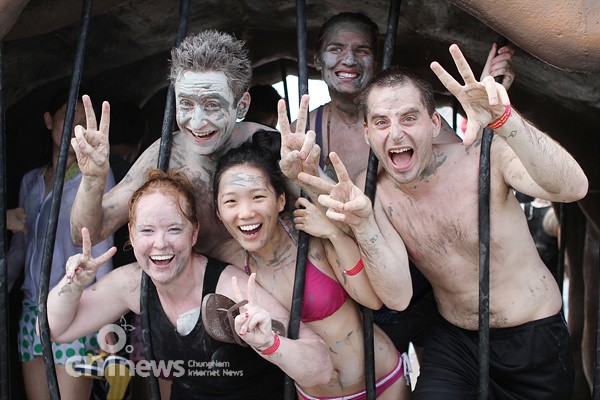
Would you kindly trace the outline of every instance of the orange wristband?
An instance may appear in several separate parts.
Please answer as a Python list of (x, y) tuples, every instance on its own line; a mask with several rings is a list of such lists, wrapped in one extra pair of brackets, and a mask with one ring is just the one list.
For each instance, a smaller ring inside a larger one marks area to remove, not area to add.
[(343, 271), (345, 275), (352, 276), (357, 275), (364, 267), (364, 265), (362, 259), (362, 257), (355, 266), (350, 270), (345, 270)]
[(261, 354), (265, 355), (269, 355), (275, 352), (278, 348), (280, 344), (280, 339), (277, 333), (273, 332), (274, 334), (274, 341), (272, 345), (266, 349), (261, 351)]
[(500, 117), (496, 120), (488, 125), (487, 127), (494, 130), (499, 128), (505, 124), (509, 118), (511, 114), (511, 106), (507, 105), (504, 112), (501, 117)]

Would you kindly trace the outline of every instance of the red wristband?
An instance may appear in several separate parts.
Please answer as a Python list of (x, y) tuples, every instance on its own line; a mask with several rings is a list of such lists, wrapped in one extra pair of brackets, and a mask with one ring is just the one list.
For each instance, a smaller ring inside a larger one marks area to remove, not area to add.
[(280, 339), (277, 333), (273, 332), (274, 334), (274, 341), (272, 345), (266, 349), (261, 351), (261, 354), (265, 355), (269, 355), (275, 352), (278, 348), (280, 344)]
[(496, 120), (488, 125), (487, 127), (494, 130), (499, 128), (505, 124), (509, 118), (511, 114), (511, 106), (507, 105), (504, 112), (501, 117), (500, 117)]
[(352, 276), (357, 275), (364, 267), (364, 265), (362, 259), (362, 257), (351, 270), (345, 270), (343, 271), (345, 275)]

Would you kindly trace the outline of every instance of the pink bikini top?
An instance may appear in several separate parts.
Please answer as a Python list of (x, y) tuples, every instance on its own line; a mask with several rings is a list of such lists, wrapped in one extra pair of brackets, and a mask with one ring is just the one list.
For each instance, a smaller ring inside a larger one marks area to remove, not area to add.
[(307, 261), (304, 295), (301, 318), (302, 322), (310, 322), (322, 320), (333, 314), (343, 305), (347, 298), (347, 294), (343, 287), (338, 282), (322, 272), (308, 260)]

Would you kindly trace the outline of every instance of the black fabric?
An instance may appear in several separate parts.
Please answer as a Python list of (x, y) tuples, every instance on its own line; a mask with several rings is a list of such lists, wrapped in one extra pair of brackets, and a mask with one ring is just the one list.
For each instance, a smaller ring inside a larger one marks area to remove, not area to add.
[(535, 207), (530, 203), (524, 203), (524, 209), (527, 219), (528, 226), (535, 243), (536, 247), (541, 258), (544, 263), (552, 273), (555, 279), (557, 278), (558, 256), (559, 252), (558, 245), (558, 241), (557, 237), (549, 235), (544, 229), (543, 224), (544, 218), (546, 214), (553, 206), (541, 207)]
[[(169, 321), (162, 307), (155, 287), (151, 282), (149, 286), (149, 301), (151, 333), (153, 348), (157, 362), (163, 361), (166, 365), (170, 360), (182, 360), (185, 371), (181, 377), (174, 376), (170, 399), (182, 400), (197, 399), (222, 399), (237, 400), (260, 399), (281, 399), (283, 392), (284, 374), (278, 367), (262, 358), (251, 348), (220, 342), (213, 339), (205, 332), (201, 316), (192, 331), (186, 336), (180, 335)], [(209, 293), (214, 293), (220, 276), (227, 264), (209, 257), (203, 284), (203, 297)]]
[[(490, 350), (489, 354), (490, 368), (489, 398), (493, 400), (535, 399), (540, 400), (570, 400), (574, 381), (574, 371), (569, 332), (561, 313), (553, 316), (534, 321), (515, 327), (490, 330)], [(426, 332), (424, 352), (416, 387), (412, 397), (413, 400), (446, 399), (478, 399), (478, 332), (461, 329), (451, 324), (439, 316)]]

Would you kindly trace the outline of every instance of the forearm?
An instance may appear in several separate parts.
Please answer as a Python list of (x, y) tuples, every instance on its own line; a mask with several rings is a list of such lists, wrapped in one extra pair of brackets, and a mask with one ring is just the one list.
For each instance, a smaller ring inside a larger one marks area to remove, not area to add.
[(58, 342), (67, 342), (73, 339), (65, 334), (75, 318), (80, 299), (84, 289), (74, 284), (67, 283), (67, 278), (63, 276), (63, 279), (50, 291), (47, 302), (48, 318), (52, 340)]
[(82, 246), (81, 228), (85, 227), (89, 229), (91, 240), (93, 244), (97, 243), (104, 239), (102, 236), (103, 220), (104, 215), (102, 203), (107, 176), (103, 176), (87, 177), (84, 175), (79, 187), (72, 207), (70, 223), (71, 229), (71, 238), (75, 246)]
[[(325, 384), (330, 381), (333, 370), (331, 359), (328, 355), (328, 351), (323, 341), (319, 339), (301, 339), (293, 340), (283, 337), (279, 337), (280, 343), (279, 347), (276, 351), (269, 355), (263, 355), (260, 350), (255, 349), (265, 359), (275, 364), (283, 371), (301, 386), (309, 387), (321, 384)], [(268, 348), (273, 342), (272, 342), (264, 348)]]
[(558, 143), (549, 136), (532, 125), (522, 117), (513, 109), (510, 117), (504, 125), (496, 130), (496, 134), (502, 137), (515, 153), (532, 179), (552, 197), (546, 200), (562, 202), (572, 202), (582, 198), (587, 194), (588, 182), (587, 177), (575, 159)]
[(408, 256), (404, 244), (400, 241), (389, 243), (379, 228), (373, 216), (360, 225), (352, 228), (361, 253), (366, 272), (372, 287), (377, 295), (385, 305), (392, 309), (402, 311), (407, 307), (412, 297), (412, 285), (408, 261)]
[(353, 238), (340, 231), (330, 237), (330, 241), (332, 249), (328, 249), (327, 254), (338, 280), (343, 286), (347, 293), (357, 302), (366, 307), (373, 309), (378, 309), (382, 306), (382, 302), (374, 291), (364, 266), (360, 271), (355, 270), (364, 264), (358, 246)]

